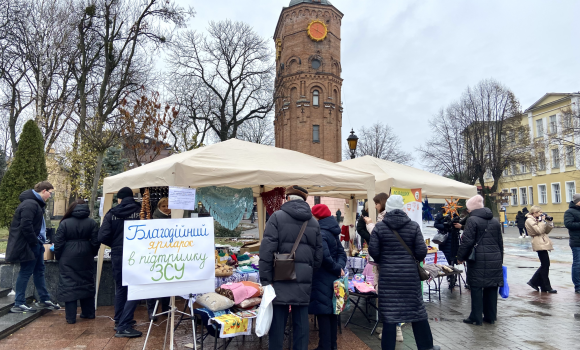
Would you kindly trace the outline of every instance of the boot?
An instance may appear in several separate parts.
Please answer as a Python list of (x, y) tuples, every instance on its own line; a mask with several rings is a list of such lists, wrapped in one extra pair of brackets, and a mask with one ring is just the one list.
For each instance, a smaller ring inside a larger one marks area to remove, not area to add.
[(396, 329), (396, 341), (399, 342), (403, 342), (403, 336), (401, 326), (397, 326)]

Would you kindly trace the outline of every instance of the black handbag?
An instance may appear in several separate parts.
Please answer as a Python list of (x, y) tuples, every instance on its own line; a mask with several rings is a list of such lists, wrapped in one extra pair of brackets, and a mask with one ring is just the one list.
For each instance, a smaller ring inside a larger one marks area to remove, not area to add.
[(489, 227), (489, 223), (492, 221), (490, 219), (487, 224), (486, 228), (484, 232), (481, 236), (477, 243), (473, 246), (471, 251), (467, 259), (469, 261), (476, 261), (476, 249), (479, 244), (480, 243), (487, 232)]
[(417, 266), (418, 273), (421, 281), (424, 281), (429, 279), (430, 277), (429, 273), (421, 266), (420, 267), (420, 262), (416, 260), (414, 255), (410, 249), (403, 240), (397, 231), (393, 229), (390, 230), (395, 234), (395, 235), (403, 247), (404, 247), (415, 262)]
[(292, 249), (289, 254), (284, 254), (276, 253), (274, 257), (274, 281), (291, 281), (296, 280), (295, 265), (295, 252), (303, 235), (309, 221), (305, 221), (302, 225), (300, 231)]

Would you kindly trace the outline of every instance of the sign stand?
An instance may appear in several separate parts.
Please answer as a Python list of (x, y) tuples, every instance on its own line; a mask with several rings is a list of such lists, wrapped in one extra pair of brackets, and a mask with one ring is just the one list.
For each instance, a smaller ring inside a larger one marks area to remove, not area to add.
[[(175, 305), (175, 296), (170, 296), (170, 310), (168, 311), (157, 314), (157, 308), (159, 304), (159, 299), (156, 300), (153, 316), (158, 316), (166, 314), (168, 315), (166, 330), (163, 349), (165, 350), (166, 346), (167, 338), (167, 332), (170, 331), (170, 350), (174, 350), (174, 332), (175, 330), (173, 326), (174, 325), (175, 315), (176, 312), (185, 315), (191, 316), (192, 324), (192, 330), (194, 349), (197, 350), (197, 342), (195, 330), (195, 319), (193, 309), (193, 304), (194, 302), (192, 293), (190, 294), (188, 304), (189, 302), (190, 314), (188, 314), (177, 309)], [(144, 344), (143, 349), (144, 350), (146, 349), (147, 342), (150, 334), (153, 323), (153, 320), (151, 320)], [(171, 327), (169, 326), (171, 323)]]

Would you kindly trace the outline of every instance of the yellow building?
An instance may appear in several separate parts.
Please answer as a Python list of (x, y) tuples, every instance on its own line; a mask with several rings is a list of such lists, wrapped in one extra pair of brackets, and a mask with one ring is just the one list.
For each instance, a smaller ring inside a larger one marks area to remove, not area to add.
[[(508, 220), (514, 221), (516, 213), (525, 207), (529, 208), (533, 205), (538, 205), (542, 207), (543, 211), (554, 217), (555, 224), (563, 224), (563, 214), (567, 210), (572, 197), (576, 192), (576, 183), (580, 178), (580, 157), (572, 143), (580, 144), (580, 135), (574, 135), (568, 111), (578, 114), (580, 103), (580, 93), (547, 93), (526, 110), (522, 119), (522, 124), (530, 126), (530, 137), (534, 140), (543, 140), (545, 146), (534, 154), (538, 164), (532, 168), (524, 165), (514, 166), (504, 171), (504, 176), (499, 185), (498, 190), (512, 193), (505, 208)], [(568, 141), (570, 145), (557, 145), (549, 141), (555, 138)]]

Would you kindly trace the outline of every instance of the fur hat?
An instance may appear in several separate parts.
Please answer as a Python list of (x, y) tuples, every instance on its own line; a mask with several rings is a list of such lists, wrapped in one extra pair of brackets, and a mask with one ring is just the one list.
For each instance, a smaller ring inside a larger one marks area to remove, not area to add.
[(292, 195), (296, 195), (302, 197), (305, 202), (308, 196), (308, 191), (300, 186), (294, 185), (286, 188), (286, 190), (285, 195), (288, 196)]
[(484, 207), (483, 198), (481, 195), (476, 195), (467, 200), (466, 205), (467, 209), (471, 211), (475, 210), (476, 209), (481, 209)]
[(404, 201), (402, 196), (400, 195), (391, 195), (387, 200), (385, 206), (386, 211), (389, 212), (396, 209), (403, 209), (404, 205)]
[(117, 198), (122, 199), (129, 197), (133, 197), (134, 195), (132, 189), (128, 187), (123, 187), (123, 188), (119, 190), (117, 194)]
[(330, 210), (327, 205), (323, 204), (317, 204), (312, 207), (312, 213), (315, 217), (319, 219), (323, 219), (331, 216), (331, 214)]

